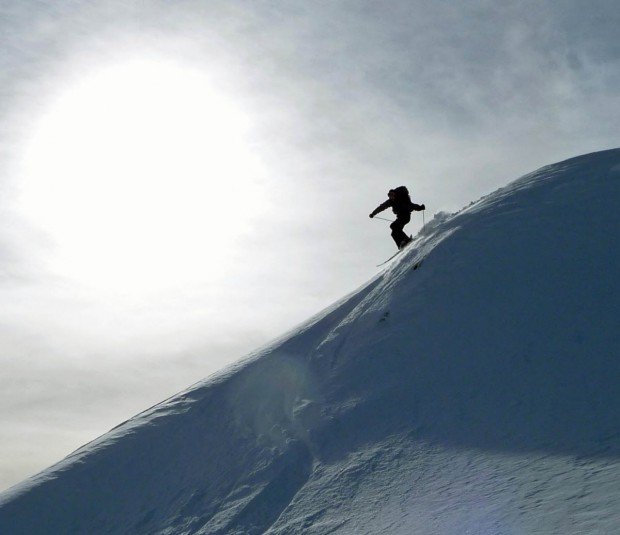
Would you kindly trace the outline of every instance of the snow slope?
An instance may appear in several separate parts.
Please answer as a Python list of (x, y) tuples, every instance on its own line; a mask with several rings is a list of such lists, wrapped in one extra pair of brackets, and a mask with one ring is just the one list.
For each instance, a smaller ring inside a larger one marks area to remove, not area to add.
[(414, 243), (369, 283), (297, 329), (233, 367), (138, 415), (45, 471), (0, 495), (0, 534), (105, 533), (160, 534), (328, 534), (452, 534), (617, 533), (620, 526), (620, 378), (619, 339), (620, 149), (580, 157), (539, 169), (453, 215), (439, 214), (417, 237)]

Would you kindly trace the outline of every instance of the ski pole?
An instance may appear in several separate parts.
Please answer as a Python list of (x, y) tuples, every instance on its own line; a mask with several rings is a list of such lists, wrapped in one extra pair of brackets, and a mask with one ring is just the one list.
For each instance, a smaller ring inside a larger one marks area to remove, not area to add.
[(378, 216), (374, 216), (373, 219), (380, 219), (386, 221), (393, 222), (393, 220), (385, 218)]
[(423, 214), (422, 212), (423, 218), (423, 228), (425, 225), (425, 210), (422, 210)]

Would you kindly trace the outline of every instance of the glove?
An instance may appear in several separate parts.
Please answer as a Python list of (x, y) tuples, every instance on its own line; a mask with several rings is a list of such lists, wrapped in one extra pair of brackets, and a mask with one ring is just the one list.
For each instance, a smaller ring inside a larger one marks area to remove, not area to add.
[(423, 203), (421, 206), (421, 210), (425, 210), (425, 206)]
[(372, 213), (368, 216), (371, 218), (375, 217), (374, 216), (374, 213)]

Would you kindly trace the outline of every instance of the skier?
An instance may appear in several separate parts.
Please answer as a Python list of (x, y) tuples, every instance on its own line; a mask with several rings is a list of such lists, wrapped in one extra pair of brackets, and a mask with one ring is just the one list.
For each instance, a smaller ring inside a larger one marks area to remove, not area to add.
[(425, 204), (419, 205), (412, 202), (410, 198), (408, 190), (405, 186), (400, 186), (394, 189), (390, 189), (388, 193), (388, 200), (379, 205), (369, 216), (371, 218), (391, 206), (397, 220), (391, 223), (390, 227), (392, 231), (391, 235), (399, 249), (403, 248), (411, 241), (411, 237), (407, 236), (403, 230), (404, 226), (410, 222), (410, 215), (412, 211), (420, 211), (425, 210)]

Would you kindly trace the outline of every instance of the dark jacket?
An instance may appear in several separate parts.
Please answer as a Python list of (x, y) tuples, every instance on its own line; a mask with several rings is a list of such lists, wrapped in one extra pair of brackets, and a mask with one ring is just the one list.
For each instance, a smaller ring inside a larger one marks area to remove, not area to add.
[(418, 205), (412, 202), (408, 199), (389, 199), (381, 204), (373, 211), (371, 215), (373, 216), (391, 207), (393, 212), (397, 217), (399, 216), (409, 215), (413, 211), (420, 211), (424, 209), (424, 205)]

